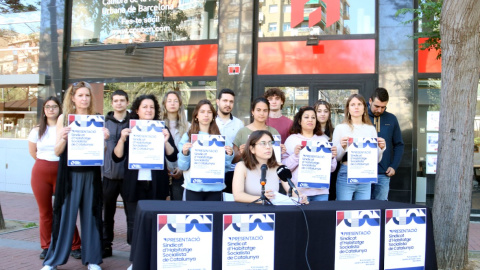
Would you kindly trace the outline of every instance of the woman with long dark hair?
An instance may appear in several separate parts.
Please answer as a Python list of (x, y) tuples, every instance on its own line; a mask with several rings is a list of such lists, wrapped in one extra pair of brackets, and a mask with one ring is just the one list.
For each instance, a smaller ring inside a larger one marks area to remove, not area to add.
[[(261, 194), (261, 186), (259, 182), (261, 175), (261, 167), (264, 163), (267, 165), (265, 192), (265, 197), (271, 200), (275, 198), (275, 192), (279, 192), (279, 178), (276, 171), (280, 165), (273, 154), (273, 146), (274, 140), (272, 135), (269, 131), (263, 130), (258, 130), (251, 133), (246, 143), (242, 156), (242, 160), (236, 165), (233, 179), (232, 190), (235, 201), (240, 202), (249, 203), (258, 199)], [(290, 189), (287, 182), (280, 182), (285, 190)], [(306, 197), (301, 194), (302, 203), (306, 203)]]
[[(82, 264), (88, 265), (88, 269), (98, 270), (102, 261), (102, 195), (101, 168), (97, 166), (68, 166), (68, 147), (67, 143), (68, 135), (71, 129), (68, 124), (68, 114), (87, 115), (95, 115), (92, 87), (86, 82), (81, 81), (73, 84), (66, 91), (63, 104), (63, 114), (59, 116), (57, 123), (57, 136), (54, 151), (56, 155), (60, 156), (60, 160), (55, 193), (54, 210), (54, 219), (52, 229), (52, 241), (46, 256), (42, 270), (54, 269), (58, 266), (67, 262), (76, 223), (78, 212), (80, 212), (82, 243)], [(104, 140), (109, 139), (108, 129), (103, 128)]]
[[(178, 164), (180, 169), (184, 171), (185, 185), (185, 200), (190, 201), (222, 201), (222, 191), (225, 187), (225, 183), (217, 184), (213, 184), (191, 183), (191, 178), (196, 176), (190, 174), (190, 164), (191, 160), (190, 151), (192, 144), (191, 138), (193, 134), (221, 135), (218, 127), (215, 121), (216, 115), (216, 111), (209, 100), (204, 99), (199, 101), (194, 110), (192, 116), (192, 123), (188, 132), (183, 135), (180, 141), (179, 146), (180, 151), (178, 155)], [(232, 143), (227, 140), (225, 142), (225, 171), (227, 171), (231, 164), (233, 157)]]
[[(32, 169), (31, 184), (32, 188), (39, 210), (40, 243), (43, 250), (39, 257), (43, 260), (47, 253), (51, 241), (53, 214), (52, 199), (55, 189), (59, 161), (59, 157), (55, 155), (54, 148), (56, 141), (56, 128), (57, 120), (62, 111), (60, 100), (52, 95), (45, 100), (38, 126), (32, 129), (28, 138), (30, 155), (35, 159), (35, 163)], [(80, 249), (81, 243), (77, 227), (75, 231), (72, 244), (72, 255), (79, 258), (81, 257), (81, 253)]]
[(314, 103), (314, 109), (316, 113), (316, 118), (320, 125), (322, 133), (327, 136), (330, 141), (333, 134), (334, 130), (334, 129), (331, 118), (331, 105), (326, 101), (321, 99)]
[[(308, 142), (309, 141), (324, 143), (328, 142), (328, 137), (322, 133), (321, 127), (317, 120), (315, 111), (313, 107), (306, 106), (299, 109), (293, 120), (293, 124), (290, 130), (290, 135), (285, 142), (285, 146), (288, 151), (282, 157), (282, 163), (286, 165), (292, 172), (292, 181), (296, 186), (298, 182), (298, 169), (300, 152), (303, 147), (302, 142), (304, 141)], [(303, 194), (308, 196), (308, 201), (327, 201), (328, 199), (329, 189), (323, 188), (324, 189), (314, 188), (298, 188)], [(336, 156), (336, 148), (334, 145), (332, 149), (331, 172), (335, 171), (337, 165)]]
[[(345, 108), (346, 114), (343, 123), (336, 126), (332, 139), (333, 143), (337, 148), (337, 160), (342, 162), (337, 178), (336, 189), (337, 200), (370, 200), (371, 196), (371, 184), (364, 183), (364, 184), (347, 183), (347, 178), (348, 164), (347, 160), (348, 154), (347, 150), (349, 138), (377, 138), (377, 133), (369, 118), (367, 110), (367, 105), (365, 99), (360, 94), (352, 94), (347, 100)], [(386, 146), (385, 141), (383, 138), (378, 137), (378, 162), (380, 162)]]
[[(169, 179), (167, 170), (156, 170), (142, 169), (138, 170), (128, 169), (128, 162), (125, 162), (125, 175), (123, 183), (123, 189), (125, 192), (125, 197), (127, 209), (127, 241), (130, 245), (132, 241), (134, 223), (137, 204), (139, 200), (166, 200), (169, 196)], [(159, 120), (159, 103), (154, 95), (141, 95), (132, 103), (130, 119), (149, 120)], [(129, 136), (132, 131), (130, 128), (126, 128), (121, 131), (121, 136), (111, 156), (115, 162), (119, 162), (123, 160), (128, 160), (129, 150)], [(170, 133), (168, 127), (162, 130), (164, 137), (164, 165), (167, 161), (174, 162), (177, 160), (177, 155), (178, 151), (173, 138)]]

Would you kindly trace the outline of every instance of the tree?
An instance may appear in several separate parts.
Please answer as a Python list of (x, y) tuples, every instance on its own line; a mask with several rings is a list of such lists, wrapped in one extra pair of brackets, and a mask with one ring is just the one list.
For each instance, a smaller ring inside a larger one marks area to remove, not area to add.
[(20, 0), (0, 0), (0, 13), (14, 13), (23, 12), (36, 11), (40, 5), (40, 1), (36, 1), (32, 4), (28, 4), (24, 5)]
[(473, 128), (480, 71), (480, 32), (478, 28), (480, 24), (480, 1), (474, 0), (455, 1), (451, 0), (424, 0), (419, 3), (419, 9), (407, 9), (399, 10), (397, 14), (412, 12), (417, 16), (406, 24), (415, 21), (422, 21), (422, 31), (415, 34), (413, 38), (428, 37), (426, 42), (419, 49), (435, 49), (439, 52), (437, 58), (442, 58), (442, 72), (441, 77), (442, 85), (440, 107), (439, 146), (435, 189), (435, 198), (433, 208), (433, 221), (438, 267), (442, 269), (464, 269), (468, 262), (468, 236), (471, 205), (473, 171), (473, 151), (468, 151), (472, 148), (473, 136)]
[(468, 236), (471, 205), (473, 170), (473, 130), (480, 70), (480, 33), (479, 29), (480, 21), (480, 0), (464, 0), (460, 1), (444, 0), (441, 13), (440, 24), (440, 30), (442, 57), (442, 68), (441, 81), (442, 81), (437, 171), (435, 183), (435, 196), (433, 208), (433, 223), (438, 265), (443, 269), (462, 269), (468, 264)]

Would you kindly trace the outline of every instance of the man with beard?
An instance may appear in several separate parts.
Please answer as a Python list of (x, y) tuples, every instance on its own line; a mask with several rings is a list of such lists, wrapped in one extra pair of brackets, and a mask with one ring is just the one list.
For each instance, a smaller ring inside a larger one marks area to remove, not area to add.
[(386, 143), (386, 147), (381, 161), (378, 165), (378, 181), (376, 184), (372, 184), (371, 198), (377, 200), (388, 200), (390, 177), (394, 176), (402, 157), (404, 149), (404, 145), (398, 121), (396, 116), (386, 111), (387, 106), (389, 99), (389, 94), (385, 88), (377, 88), (374, 92), (369, 100), (368, 112), (370, 119), (375, 127), (379, 137), (384, 138)]
[[(227, 141), (233, 142), (237, 133), (244, 125), (242, 121), (232, 115), (232, 111), (234, 106), (234, 102), (235, 94), (232, 89), (222, 89), (219, 93), (216, 101), (217, 107), (217, 112), (216, 123), (220, 131), (221, 135), (225, 136)], [(230, 170), (225, 173), (225, 180), (226, 188), (224, 192), (232, 193), (232, 183), (233, 175), (235, 164), (232, 164)]]

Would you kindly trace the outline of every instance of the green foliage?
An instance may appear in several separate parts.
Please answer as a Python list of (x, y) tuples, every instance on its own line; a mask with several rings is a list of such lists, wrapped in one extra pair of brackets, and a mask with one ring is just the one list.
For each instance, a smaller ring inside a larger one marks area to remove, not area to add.
[(34, 222), (30, 222), (26, 224), (25, 223), (24, 228), (30, 228), (35, 227), (38, 225)]
[(419, 22), (419, 31), (413, 35), (408, 37), (415, 39), (422, 38), (428, 38), (425, 42), (420, 44), (420, 49), (423, 50), (427, 49), (428, 50), (435, 49), (437, 52), (437, 59), (441, 58), (440, 24), (441, 12), (443, 0), (421, 0), (417, 9), (411, 9), (407, 8), (401, 9), (396, 12), (396, 16), (403, 15), (409, 13), (413, 13), (414, 18), (403, 22), (404, 25), (416, 22)]
[(19, 0), (0, 0), (0, 14), (17, 13), (22, 12), (37, 11), (39, 6), (40, 6), (40, 1), (35, 1), (34, 3), (30, 4), (24, 4)]

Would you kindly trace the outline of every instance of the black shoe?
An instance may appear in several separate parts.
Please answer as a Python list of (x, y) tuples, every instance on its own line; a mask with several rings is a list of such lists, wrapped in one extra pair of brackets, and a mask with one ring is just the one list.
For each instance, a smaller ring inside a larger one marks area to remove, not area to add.
[(110, 247), (106, 247), (105, 249), (104, 247), (102, 254), (102, 258), (104, 258), (111, 257), (112, 255), (112, 248)]
[(39, 255), (39, 258), (43, 260), (44, 260), (48, 251), (48, 249), (43, 249), (42, 253)]
[(76, 259), (81, 259), (81, 249), (79, 248), (80, 249), (73, 250), (71, 251), (70, 256), (71, 256)]

